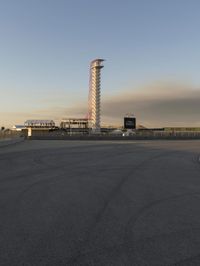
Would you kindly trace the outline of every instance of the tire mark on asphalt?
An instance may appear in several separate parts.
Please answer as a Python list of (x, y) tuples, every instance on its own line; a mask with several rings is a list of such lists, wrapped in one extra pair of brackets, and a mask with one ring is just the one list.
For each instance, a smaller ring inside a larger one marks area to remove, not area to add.
[[(63, 160), (60, 160), (58, 165), (57, 160), (55, 160), (56, 162), (56, 166), (49, 163), (45, 163), (46, 159), (45, 161), (40, 157), (41, 158), (34, 158), (35, 154), (38, 157), (38, 153), (36, 152), (35, 152), (33, 157), (30, 161), (30, 168), (33, 167), (31, 164), (31, 161), (35, 163), (36, 165), (36, 169), (31, 171), (32, 175), (30, 177), (31, 179), (33, 175), (37, 175), (38, 171), (41, 173), (45, 173), (48, 170), (54, 170), (52, 171), (58, 170), (62, 167), (63, 170), (70, 167), (73, 168), (78, 165), (79, 161), (79, 158), (77, 158), (77, 161), (73, 163), (70, 163), (70, 161), (64, 161), (64, 162), (69, 164), (63, 167)], [(8, 182), (17, 181), (24, 178), (29, 178), (29, 177), (30, 169), (29, 168), (22, 171), (18, 174), (11, 177), (4, 177), (0, 179), (0, 183)], [(95, 163), (96, 164), (100, 165), (105, 159), (113, 158), (115, 157), (122, 156), (125, 154), (129, 154), (133, 152), (131, 151), (124, 153), (120, 151), (119, 153), (115, 153), (114, 156), (112, 153), (104, 156), (103, 158), (98, 158), (98, 161), (95, 156), (91, 156), (91, 158)], [(50, 153), (48, 158), (47, 160), (58, 159), (58, 156), (65, 156), (69, 158), (70, 156), (70, 152), (72, 151), (68, 151), (67, 155), (65, 150), (65, 154), (61, 153), (55, 154), (54, 152)], [(86, 162), (89, 159), (85, 159)], [(42, 166), (42, 169), (38, 167)], [(45, 154), (42, 155), (45, 156)]]
[(178, 195), (167, 197), (160, 199), (154, 201), (140, 209), (138, 212), (131, 217), (130, 218), (127, 224), (128, 231), (127, 229), (125, 234), (126, 236), (126, 237), (131, 235), (130, 230), (133, 230), (138, 220), (148, 211), (153, 207), (154, 207), (168, 201), (174, 201), (181, 198), (184, 198), (192, 196), (200, 196), (200, 192), (199, 191), (195, 191), (195, 192), (186, 193)]
[(200, 164), (200, 155), (198, 155), (197, 160), (198, 164)]
[(23, 139), (17, 139), (20, 141), (8, 143), (2, 146), (0, 146), (0, 150), (1, 149), (7, 148), (12, 146), (12, 147), (22, 143), (26, 141), (24, 137)]
[[(51, 181), (58, 182), (64, 178), (66, 178), (66, 174), (64, 170), (64, 173), (62, 173), (63, 171), (66, 167), (63, 167), (65, 168), (61, 170), (60, 175), (58, 180), (57, 177), (57, 176), (50, 177), (50, 178), (48, 177), (42, 180), (37, 180), (39, 181), (35, 182), (27, 187), (27, 188), (23, 190), (15, 200), (15, 204), (19, 205), (19, 201), (20, 203), (23, 198), (24, 201), (24, 198), (25, 194), (29, 192), (31, 190), (39, 185), (41, 186), (42, 185), (46, 185), (47, 182)], [(108, 157), (112, 159), (113, 161), (113, 158), (117, 158), (117, 157), (122, 155), (121, 150), (120, 153), (116, 154), (113, 155), (115, 156), (110, 156), (110, 153)], [(101, 165), (102, 161), (97, 161), (99, 165), (100, 163)], [(55, 177), (57, 179), (54, 181)], [(104, 156), (104, 160), (105, 162), (105, 158)], [(129, 151), (128, 153), (130, 153)], [(107, 161), (106, 162), (107, 164)], [(85, 169), (85, 166), (84, 167)]]
[[(26, 193), (30, 190), (35, 186), (39, 185), (40, 184), (46, 183), (46, 181), (50, 181), (51, 180), (56, 179), (57, 182), (62, 179), (59, 178), (58, 180), (56, 175), (52, 177), (48, 177), (44, 179), (40, 180), (37, 181), (31, 184), (24, 190), (20, 193), (20, 196)], [(63, 175), (63, 178), (66, 178), (66, 174), (65, 170), (68, 169), (69, 166), (64, 166), (63, 165), (62, 170), (59, 165), (58, 167), (53, 167), (51, 168), (55, 170), (59, 170), (61, 171), (60, 174)], [(105, 161), (106, 158), (112, 158), (113, 161), (113, 158), (118, 158), (116, 157), (123, 155), (120, 153), (118, 154), (114, 154), (114, 156), (110, 156), (110, 155), (106, 157), (105, 155), (102, 160), (98, 160), (97, 162), (99, 165), (103, 162), (101, 161)], [(73, 163), (75, 164), (70, 164), (70, 168), (71, 167), (77, 166), (77, 163)], [(47, 171), (46, 170), (46, 167), (41, 173), (41, 169), (40, 172), (40, 174)], [(84, 164), (86, 163), (84, 162), (82, 162), (83, 166), (82, 165), (83, 170), (85, 168)], [(107, 164), (107, 160), (105, 163)], [(80, 170), (80, 165), (79, 168)]]
[[(132, 215), (129, 220), (126, 227), (124, 240), (125, 244), (130, 246), (130, 243), (134, 244), (133, 237), (133, 232), (132, 232), (138, 220), (147, 212), (153, 207), (154, 207), (168, 201), (174, 201), (180, 198), (184, 198), (194, 196), (200, 196), (200, 192), (198, 191), (193, 191), (195, 192), (191, 192), (173, 196), (168, 197), (161, 199), (156, 200), (148, 204), (139, 210), (136, 214)], [(129, 253), (130, 261), (132, 261), (133, 257), (133, 253)], [(200, 158), (198, 155), (198, 161), (196, 158), (195, 163), (200, 163), (199, 158)], [(194, 161), (194, 160), (195, 159), (191, 160)]]
[(91, 236), (97, 225), (101, 220), (111, 201), (114, 199), (121, 189), (121, 188), (128, 180), (131, 177), (133, 173), (137, 172), (143, 165), (163, 156), (173, 153), (174, 151), (173, 152), (165, 151), (166, 152), (162, 152), (150, 158), (148, 158), (144, 160), (136, 166), (135, 166), (127, 173), (126, 174), (115, 187), (111, 192), (105, 201), (101, 209), (95, 217), (94, 221), (93, 222), (90, 226), (90, 230), (86, 237), (85, 238), (79, 246), (75, 252), (69, 259), (67, 262), (70, 265), (74, 265), (80, 258), (83, 255), (81, 251), (82, 247), (86, 245), (86, 243), (90, 241)]
[[(75, 255), (68, 260), (69, 265), (78, 265), (79, 261), (82, 261), (83, 258), (87, 258), (88, 256), (93, 254), (97, 252), (101, 252), (101, 253), (114, 250), (119, 249), (123, 250), (126, 246), (126, 252), (129, 253), (129, 265), (133, 265), (134, 258), (135, 258), (133, 253), (135, 244), (138, 242), (129, 238), (131, 237), (129, 236), (133, 236), (132, 229), (133, 231), (134, 227), (139, 219), (148, 211), (153, 207), (154, 207), (163, 203), (167, 201), (173, 201), (178, 199), (183, 198), (194, 196), (200, 196), (200, 192), (194, 192), (190, 193), (186, 193), (174, 196), (164, 198), (164, 199), (157, 200), (151, 203), (143, 208), (136, 214), (131, 218), (126, 227), (128, 228), (125, 233), (125, 238), (123, 242), (123, 243), (107, 247), (101, 248), (96, 248), (96, 246), (94, 251), (90, 250), (89, 251), (81, 252), (81, 250)], [(175, 231), (169, 233), (156, 235), (156, 237), (172, 235), (173, 234), (177, 232), (178, 233), (181, 231)], [(155, 237), (155, 236), (151, 237), (146, 238), (148, 239), (154, 239)], [(84, 245), (88, 241), (90, 240), (88, 239), (84, 241)], [(200, 230), (200, 228), (197, 229)], [(134, 217), (137, 216), (136, 218)], [(131, 224), (131, 229), (130, 227)], [(73, 264), (70, 263), (75, 263)]]
[[(109, 196), (107, 199), (107, 203), (106, 200), (103, 209), (99, 212), (98, 213), (95, 220), (93, 224), (93, 232), (96, 226), (101, 220), (102, 219), (105, 212), (110, 203), (116, 196), (117, 192), (121, 191), (120, 190), (120, 185), (119, 188), (115, 190), (115, 189), (114, 188), (113, 194), (111, 190), (110, 198)], [(143, 164), (149, 162), (157, 157), (160, 157), (161, 155), (162, 154), (158, 155), (157, 155), (153, 158), (147, 159), (143, 162), (139, 164), (136, 166), (133, 165), (133, 169), (130, 174), (130, 176), (131, 176), (135, 169), (138, 170), (142, 167)], [(86, 253), (81, 252), (81, 248), (83, 247), (80, 247), (80, 255), (84, 255)], [(85, 239), (84, 243), (90, 240), (90, 236), (88, 236), (88, 239)], [(124, 182), (120, 182), (121, 186), (123, 186), (123, 184), (128, 180), (124, 180)], [(109, 156), (108, 158), (113, 158), (113, 156)], [(76, 260), (76, 259), (74, 260), (72, 257), (72, 261), (77, 261)], [(130, 177), (126, 177), (124, 177), (127, 179)], [(164, 157), (164, 155), (166, 154), (162, 153)], [(133, 152), (129, 152), (129, 154), (131, 153)], [(116, 192), (114, 194), (114, 190)], [(51, 177), (54, 178), (56, 177)], [(93, 233), (92, 231), (91, 234)], [(135, 168), (137, 167), (137, 169)], [(43, 181), (42, 179), (41, 181)], [(123, 181), (122, 179), (121, 181)], [(45, 181), (44, 183), (46, 183)], [(171, 152), (170, 153), (171, 155)]]
[[(112, 254), (114, 258), (114, 259), (118, 261), (118, 256), (125, 253), (129, 250), (134, 251), (134, 245), (132, 245), (121, 243), (117, 243), (119, 244), (112, 245), (105, 247), (94, 247), (94, 249), (84, 252), (81, 253), (78, 261), (75, 261), (74, 264), (68, 264), (71, 265), (76, 266), (80, 265), (80, 262), (85, 264), (83, 265), (97, 265), (95, 264), (91, 264), (93, 259), (94, 260), (98, 260), (96, 258), (100, 256), (100, 257), (105, 258), (105, 253), (106, 255), (110, 254), (109, 255), (108, 257), (110, 261)], [(156, 239), (154, 238), (166, 237), (183, 234), (184, 233), (188, 233), (188, 230), (178, 230), (174, 231), (169, 232), (171, 233), (166, 233), (153, 236), (154, 237), (149, 237), (142, 239), (133, 244), (137, 244), (137, 242), (141, 242), (140, 243)], [(196, 254), (198, 255), (190, 256), (182, 260), (179, 260), (174, 263), (167, 264), (165, 263), (161, 263), (158, 265), (163, 266), (175, 266), (190, 265), (188, 264), (181, 264), (185, 262), (187, 262), (185, 263), (191, 262), (192, 259), (200, 258), (200, 254)], [(136, 257), (133, 257), (135, 258), (124, 265), (128, 266), (137, 265), (142, 265), (140, 264), (142, 263), (136, 262)], [(193, 232), (194, 231), (194, 229), (196, 234), (200, 234), (200, 229), (199, 227), (197, 228), (193, 228)], [(153, 265), (151, 264), (142, 264), (143, 265)], [(120, 265), (122, 264), (118, 264), (116, 265)], [(103, 264), (98, 264), (101, 265)]]
[[(66, 178), (66, 173), (69, 168), (69, 165), (63, 166), (62, 164), (62, 169), (59, 164), (56, 168), (56, 166), (49, 167), (48, 165), (48, 170), (46, 167), (42, 169), (38, 168), (36, 168), (31, 174), (29, 178), (29, 170), (27, 170), (27, 169), (12, 177), (7, 178), (1, 178), (0, 180), (1, 186), (3, 185), (7, 185), (11, 182), (15, 181), (17, 182), (21, 179), (28, 179), (27, 181), (28, 183), (30, 179), (32, 181), (34, 174), (36, 178), (40, 179), (30, 184), (26, 184), (27, 187), (22, 191), (21, 191), (19, 196), (16, 198), (16, 202), (17, 202), (29, 191), (33, 188), (41, 184), (45, 184), (49, 181), (56, 179), (56, 182), (60, 182), (61, 180)], [(126, 154), (132, 153), (132, 151), (127, 152), (122, 154), (122, 152), (120, 151), (111, 156), (111, 155), (113, 151), (111, 149), (111, 153), (106, 156), (104, 154), (104, 156), (100, 161), (98, 157), (98, 161), (95, 157), (92, 157), (95, 162), (95, 167), (100, 166), (103, 160), (104, 161), (108, 158), (112, 158), (112, 160), (117, 157)], [(58, 171), (56, 176), (41, 179), (42, 174), (46, 173), (47, 170), (50, 171)], [(85, 161), (83, 161), (81, 166), (79, 166), (79, 171), (82, 167), (83, 170), (85, 167)], [(70, 163), (70, 167), (73, 168), (77, 166), (77, 162), (73, 163), (75, 164)], [(6, 188), (1, 187), (0, 192), (5, 192), (5, 190), (9, 190), (9, 188), (5, 189)], [(38, 155), (37, 152), (34, 152), (33, 156)], [(53, 153), (50, 155), (52, 155), (57, 157), (58, 156)], [(79, 161), (79, 158), (76, 160)], [(107, 160), (105, 163), (107, 164)], [(59, 174), (59, 179), (58, 177)]]
[[(168, 152), (165, 151), (154, 156), (146, 159), (142, 162), (137, 165), (133, 165), (130, 171), (130, 167), (129, 170), (114, 189), (113, 189), (104, 203), (103, 207), (102, 208), (98, 213), (90, 227), (91, 228), (91, 232), (86, 238), (84, 242), (84, 244), (88, 242), (92, 233), (97, 225), (101, 220), (106, 210), (110, 203), (115, 197), (118, 193), (123, 185), (135, 171), (139, 170), (143, 165), (153, 160), (162, 156), (164, 156), (170, 152), (166, 151)], [(54, 177), (44, 179), (39, 181), (35, 182), (22, 191), (16, 201), (18, 202), (22, 199), (23, 199), (25, 194), (36, 186), (43, 184), (45, 184), (51, 180), (52, 180), (58, 177), (52, 176)], [(108, 154), (107, 158), (112, 158), (117, 157), (122, 155), (125, 156), (134, 152), (130, 151), (123, 153), (120, 150), (119, 153), (112, 155)], [(66, 178), (65, 174), (64, 172), (62, 178)], [(97, 162), (99, 163), (97, 164), (101, 164), (102, 160)], [(73, 262), (74, 258), (71, 258), (70, 261)], [(56, 182), (60, 182), (60, 177), (58, 181), (57, 179)], [(80, 247), (80, 251), (81, 253), (82, 244)], [(106, 157), (105, 158), (104, 156), (103, 161), (105, 161)], [(75, 254), (75, 260), (75, 262), (77, 257)], [(56, 168), (58, 169), (59, 168), (60, 170), (60, 166)], [(73, 165), (77, 165), (76, 163)], [(65, 167), (63, 167), (64, 171)], [(151, 153), (150, 156), (152, 155)]]
[[(187, 266), (192, 265), (190, 266), (194, 265), (192, 266), (196, 265), (199, 266), (200, 264), (200, 254), (196, 254), (198, 255), (188, 257), (188, 258), (181, 260), (178, 261), (173, 264), (168, 265), (171, 266)], [(198, 259), (198, 263), (197, 261)]]

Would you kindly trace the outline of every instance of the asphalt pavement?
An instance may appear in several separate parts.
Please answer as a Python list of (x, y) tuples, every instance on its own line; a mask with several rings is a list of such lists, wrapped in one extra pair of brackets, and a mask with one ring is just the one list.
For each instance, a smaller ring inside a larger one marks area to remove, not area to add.
[(37, 141), (31, 140), (0, 148), (0, 265), (16, 266), (71, 265), (133, 266), (192, 265), (200, 265), (200, 141), (196, 140), (190, 141), (55, 141)]

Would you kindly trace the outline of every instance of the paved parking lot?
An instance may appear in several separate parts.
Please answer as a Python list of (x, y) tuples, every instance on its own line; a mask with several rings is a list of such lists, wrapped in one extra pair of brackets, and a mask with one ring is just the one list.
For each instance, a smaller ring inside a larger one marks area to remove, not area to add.
[(44, 141), (26, 141), (0, 148), (0, 265), (6, 265), (109, 265), (200, 265), (200, 141), (191, 141)]

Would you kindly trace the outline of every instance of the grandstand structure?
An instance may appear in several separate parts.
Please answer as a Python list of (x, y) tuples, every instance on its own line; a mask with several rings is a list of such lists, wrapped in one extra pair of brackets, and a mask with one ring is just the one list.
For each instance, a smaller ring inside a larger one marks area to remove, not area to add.
[(50, 129), (55, 128), (55, 122), (52, 120), (27, 120), (26, 122), (25, 120), (24, 126), (27, 128), (43, 128)]

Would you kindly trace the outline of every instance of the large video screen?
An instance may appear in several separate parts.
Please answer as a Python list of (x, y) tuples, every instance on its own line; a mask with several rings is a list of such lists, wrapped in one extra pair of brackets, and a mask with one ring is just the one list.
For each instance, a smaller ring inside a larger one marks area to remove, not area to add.
[(127, 129), (135, 129), (136, 127), (136, 118), (132, 117), (125, 117), (124, 120), (124, 128)]

